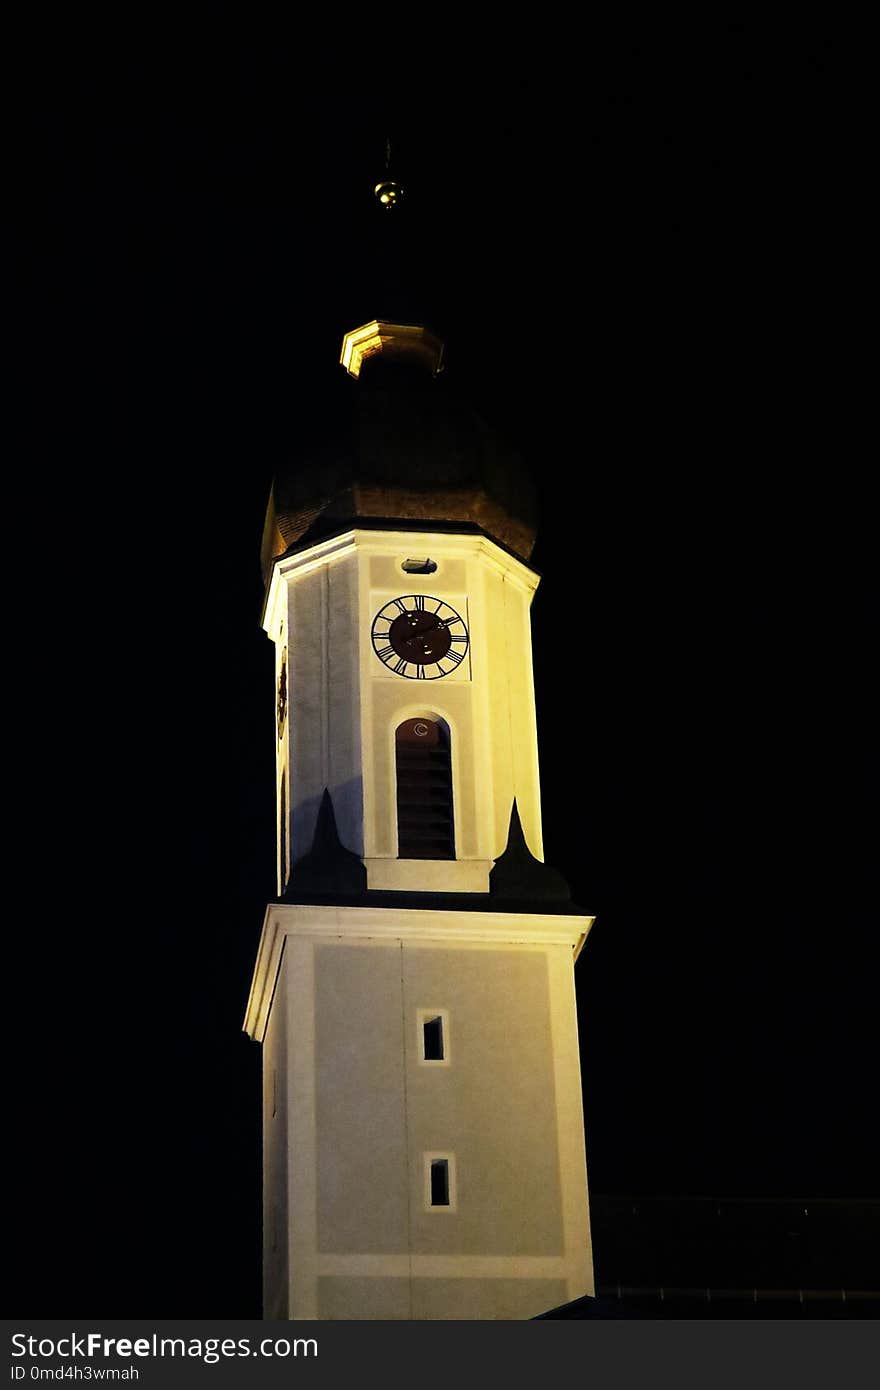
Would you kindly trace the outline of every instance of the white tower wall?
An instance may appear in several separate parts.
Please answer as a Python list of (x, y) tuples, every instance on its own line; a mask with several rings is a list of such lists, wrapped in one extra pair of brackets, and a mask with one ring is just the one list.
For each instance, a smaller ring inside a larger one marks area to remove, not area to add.
[[(586, 923), (581, 918), (279, 905), (269, 909), (248, 1020), (249, 1029), (273, 1048), (266, 1064), (289, 1076), (286, 1102), (274, 1109), (268, 1084), (264, 1117), (265, 1308), (291, 1318), (527, 1318), (593, 1291), (573, 965)], [(419, 1046), (420, 1015), (443, 1009), (448, 1060), (444, 1065), (424, 1063)], [(454, 1190), (449, 1208), (429, 1205), (425, 1167), (431, 1155), (448, 1157), (454, 1169)]]
[[(539, 577), (484, 535), (356, 529), (277, 560), (267, 600), (265, 624), (286, 674), (287, 710), (278, 741), (279, 891), (312, 848), (319, 804), (329, 788), (341, 844), (364, 861), (368, 890), (357, 903), (276, 903), (267, 910), (245, 1026), (264, 1046), (264, 1307), (267, 1318), (526, 1318), (593, 1291), (573, 966), (593, 919), (550, 901), (545, 912), (507, 910), (490, 892), (490, 871), (507, 844), (514, 798), (531, 855), (542, 858), (540, 795), (529, 608)], [(451, 737), (455, 859), (398, 858), (395, 731), (402, 722), (423, 716), (444, 720)], [(370, 641), (374, 616), (395, 598), (413, 595), (438, 598), (461, 614), (469, 633), (466, 660), (440, 679), (407, 679), (382, 664)], [(442, 1015), (446, 1052), (440, 1061), (420, 1056), (420, 1030), (430, 1014)], [(466, 909), (419, 906), (421, 893), (471, 894)], [(430, 1162), (446, 1164), (449, 1201), (436, 1205), (430, 1194)], [(399, 905), (370, 906), (369, 891), (400, 893)], [(416, 558), (433, 561), (431, 573), (408, 573), (402, 564)]]
[[(278, 750), (278, 782), (286, 778), (287, 836), (294, 862), (310, 849), (322, 790), (331, 789), (341, 842), (366, 860), (369, 888), (487, 892), (491, 865), (505, 847), (514, 796), (530, 851), (542, 858), (541, 813), (529, 609), (539, 576), (485, 537), (416, 532), (353, 531), (276, 563), (265, 624), (287, 666), (289, 714)], [(451, 731), (456, 860), (412, 861), (397, 858), (394, 732), (403, 719), (432, 714), (445, 720)], [(441, 598), (464, 617), (470, 636), (467, 659), (458, 670), (436, 680), (402, 679), (377, 658), (370, 639), (372, 618), (390, 599), (409, 594)], [(401, 565), (412, 556), (432, 558), (438, 568), (431, 574), (406, 573)]]

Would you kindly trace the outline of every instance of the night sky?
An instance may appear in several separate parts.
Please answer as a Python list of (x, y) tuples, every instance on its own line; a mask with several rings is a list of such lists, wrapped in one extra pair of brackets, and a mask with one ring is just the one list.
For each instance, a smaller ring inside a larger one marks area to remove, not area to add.
[(10, 1137), (19, 1160), (16, 1312), (40, 1316), (259, 1316), (260, 1218), (259, 1050), (240, 1031), (265, 903), (274, 892), (274, 692), (272, 647), (261, 628), (260, 535), (271, 479), (331, 391), (342, 333), (383, 311), (370, 295), (385, 216), (371, 200), (391, 136), (393, 169), (408, 192), (399, 223), (401, 269), (446, 333), (448, 372), (533, 465), (542, 505), (533, 622), (546, 855), (596, 922), (577, 968), (590, 1189), (608, 1194), (877, 1196), (880, 1168), (870, 1091), (877, 1027), (869, 751), (871, 739), (869, 585), (873, 533), (865, 452), (850, 424), (861, 383), (842, 322), (848, 285), (833, 41), (817, 32), (786, 40), (743, 25), (676, 33), (667, 26), (607, 35), (563, 63), (507, 51), (491, 66), (416, 68), (397, 94), (355, 97), (354, 72), (312, 75), (309, 54), (279, 38), (95, 57), (39, 62), (23, 103), (27, 405), (23, 459), (7, 477), (7, 545), (19, 600), (8, 605), (17, 711), (7, 763), (26, 762), (14, 809), (21, 846), (6, 869), (21, 905), (6, 921), (13, 948)]

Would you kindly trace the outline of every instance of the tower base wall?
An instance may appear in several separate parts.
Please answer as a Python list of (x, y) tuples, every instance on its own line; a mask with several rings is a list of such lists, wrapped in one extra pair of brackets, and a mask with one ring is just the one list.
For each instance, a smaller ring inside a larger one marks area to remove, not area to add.
[(591, 920), (569, 916), (277, 905), (269, 910), (249, 1017), (266, 1044), (264, 1243), (266, 1251), (266, 1313), (277, 1316), (286, 1289), (290, 1319), (456, 1319), (529, 1318), (593, 1291), (573, 962)]

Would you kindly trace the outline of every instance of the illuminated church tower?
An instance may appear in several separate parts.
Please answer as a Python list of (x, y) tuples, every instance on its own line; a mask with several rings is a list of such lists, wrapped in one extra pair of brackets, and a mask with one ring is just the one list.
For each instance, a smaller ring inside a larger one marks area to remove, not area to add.
[(267, 590), (264, 624), (277, 652), (278, 897), (267, 909), (244, 1027), (264, 1048), (264, 1316), (271, 1319), (526, 1319), (593, 1291), (573, 966), (592, 921), (574, 906), (562, 876), (543, 864), (529, 609), (539, 579), (527, 564), (534, 540), (533, 508), (525, 471), (446, 382), (441, 341), (419, 323), (377, 320), (345, 334), (337, 372), (340, 404), (326, 433), (307, 441), (287, 476), (276, 477), (263, 543)]

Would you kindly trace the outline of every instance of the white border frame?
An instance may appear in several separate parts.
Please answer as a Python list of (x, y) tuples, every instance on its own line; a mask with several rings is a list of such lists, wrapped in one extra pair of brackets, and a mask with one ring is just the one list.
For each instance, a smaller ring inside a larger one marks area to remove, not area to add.
[[(429, 1067), (449, 1067), (451, 1059), (450, 1042), (449, 1011), (443, 1008), (419, 1007), (416, 1012), (417, 1026), (417, 1053), (419, 1065)], [(424, 1054), (424, 1022), (438, 1017), (441, 1021), (441, 1033), (443, 1045), (443, 1057), (427, 1059)]]
[[(457, 1211), (457, 1185), (456, 1158), (455, 1154), (449, 1151), (432, 1151), (423, 1153), (423, 1187), (424, 1207), (427, 1212), (434, 1213), (448, 1213)], [(431, 1203), (431, 1163), (441, 1160), (446, 1161), (447, 1167), (449, 1204), (445, 1205), (436, 1205)]]

